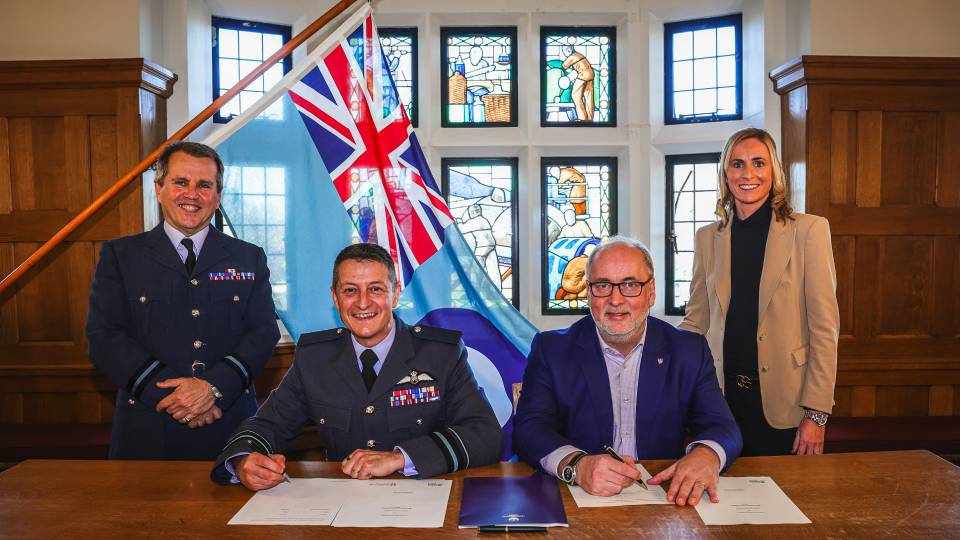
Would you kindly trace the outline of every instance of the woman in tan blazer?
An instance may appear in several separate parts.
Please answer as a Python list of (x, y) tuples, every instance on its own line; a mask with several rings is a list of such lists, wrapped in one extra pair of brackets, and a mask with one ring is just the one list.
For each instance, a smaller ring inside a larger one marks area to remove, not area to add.
[(748, 128), (731, 135), (723, 150), (719, 174), (720, 198), (716, 207), (720, 220), (697, 231), (691, 295), (681, 327), (707, 336), (722, 388), (743, 435), (745, 455), (822, 454), (826, 420), (834, 405), (839, 317), (836, 295), (836, 277), (828, 222), (823, 218), (794, 212), (789, 204), (789, 189), (772, 137), (764, 130)]

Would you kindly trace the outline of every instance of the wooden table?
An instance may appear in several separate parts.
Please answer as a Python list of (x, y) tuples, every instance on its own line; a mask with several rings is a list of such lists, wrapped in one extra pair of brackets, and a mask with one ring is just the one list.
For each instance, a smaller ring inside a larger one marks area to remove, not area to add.
[[(419, 538), (478, 537), (476, 529), (457, 529), (463, 476), (526, 475), (532, 471), (524, 464), (506, 463), (449, 475), (454, 481), (444, 529), (425, 530), (274, 526), (227, 526), (227, 522), (252, 495), (240, 486), (217, 486), (209, 480), (209, 462), (99, 461), (50, 461), (30, 460), (0, 474), (0, 537), (67, 538), (317, 538)], [(771, 476), (812, 521), (811, 525), (704, 526), (693, 507), (647, 506), (578, 509), (566, 487), (560, 486), (570, 527), (550, 529), (549, 535), (566, 538), (708, 537), (729, 538), (852, 538), (925, 537), (934, 540), (960, 537), (960, 469), (926, 451), (911, 451), (738, 459), (726, 474), (732, 476)], [(318, 462), (293, 462), (287, 467), (292, 477), (340, 477), (337, 464)], [(653, 474), (669, 465), (664, 461), (647, 461), (645, 465)], [(544, 534), (514, 534), (523, 538), (543, 538)], [(504, 536), (483, 534), (484, 538)]]

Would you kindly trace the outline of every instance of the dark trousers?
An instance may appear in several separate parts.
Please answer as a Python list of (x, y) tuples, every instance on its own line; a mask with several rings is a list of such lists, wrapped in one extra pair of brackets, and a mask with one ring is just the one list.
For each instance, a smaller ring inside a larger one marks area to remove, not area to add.
[(749, 388), (742, 388), (735, 376), (725, 377), (725, 398), (741, 431), (743, 442), (742, 456), (787, 455), (791, 453), (797, 430), (796, 428), (782, 429), (773, 428), (767, 423), (763, 411), (759, 379), (750, 378)]

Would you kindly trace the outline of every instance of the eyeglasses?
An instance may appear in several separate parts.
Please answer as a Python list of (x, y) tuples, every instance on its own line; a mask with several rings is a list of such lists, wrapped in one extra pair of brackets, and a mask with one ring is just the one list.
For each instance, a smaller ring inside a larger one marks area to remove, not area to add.
[(601, 298), (610, 296), (615, 288), (619, 289), (621, 295), (625, 297), (636, 297), (642, 294), (644, 286), (653, 280), (652, 276), (645, 281), (627, 281), (615, 283), (603, 281), (589, 283), (590, 291), (593, 296)]

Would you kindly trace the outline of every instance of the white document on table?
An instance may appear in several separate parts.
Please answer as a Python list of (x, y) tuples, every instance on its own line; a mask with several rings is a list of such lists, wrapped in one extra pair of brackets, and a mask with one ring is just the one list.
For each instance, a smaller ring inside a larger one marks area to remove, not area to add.
[[(604, 507), (653, 504), (670, 504), (666, 499), (666, 494), (662, 487), (647, 484), (648, 489), (644, 490), (639, 484), (634, 483), (624, 488), (618, 495), (606, 497), (591, 495), (586, 492), (579, 486), (568, 486), (571, 493), (578, 507)], [(653, 476), (639, 463), (635, 465), (640, 472), (645, 483)]]
[(341, 491), (344, 484), (349, 484), (352, 479), (293, 479), (289, 482), (282, 482), (273, 488), (256, 492), (227, 524), (233, 525), (331, 525), (343, 503)]
[(699, 504), (695, 507), (705, 525), (771, 524), (806, 524), (811, 522), (770, 477), (720, 477), (718, 488), (719, 503), (712, 503), (706, 496), (701, 499)]
[(376, 479), (372, 480), (301, 478), (281, 483), (270, 489), (257, 492), (227, 524), (234, 525), (331, 525), (337, 527), (403, 527), (436, 528), (442, 527), (452, 485), (451, 480)]
[(333, 527), (382, 527), (439, 528), (443, 526), (452, 484), (452, 480), (406, 480), (379, 479), (364, 481), (353, 480), (346, 499), (333, 523)]

